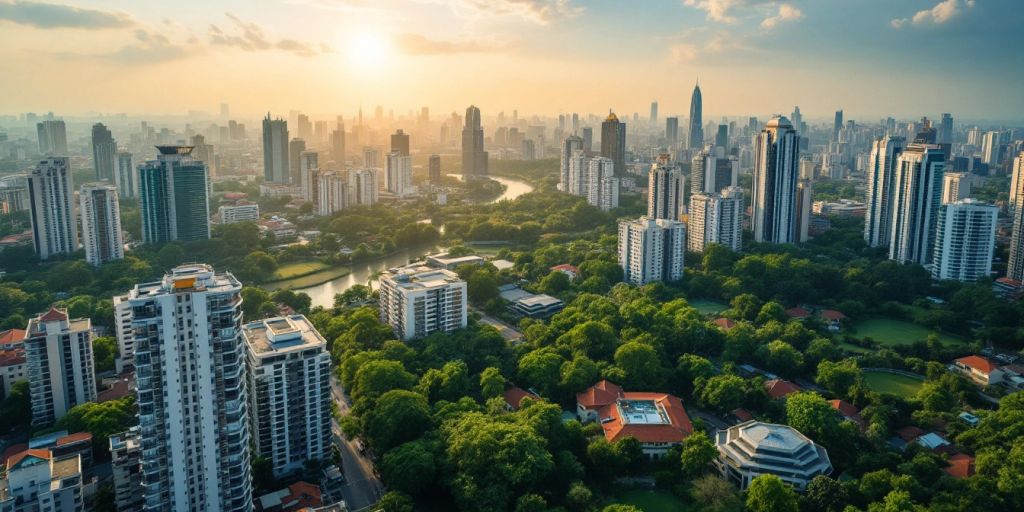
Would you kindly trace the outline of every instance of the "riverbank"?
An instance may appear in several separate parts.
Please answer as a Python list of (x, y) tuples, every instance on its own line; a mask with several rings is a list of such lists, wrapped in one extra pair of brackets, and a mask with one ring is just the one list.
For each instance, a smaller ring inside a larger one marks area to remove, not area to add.
[(275, 291), (283, 289), (289, 289), (296, 290), (320, 285), (346, 276), (351, 273), (351, 267), (345, 266), (337, 266), (333, 267), (329, 267), (295, 276), (263, 283), (259, 284), (260, 287), (270, 291)]

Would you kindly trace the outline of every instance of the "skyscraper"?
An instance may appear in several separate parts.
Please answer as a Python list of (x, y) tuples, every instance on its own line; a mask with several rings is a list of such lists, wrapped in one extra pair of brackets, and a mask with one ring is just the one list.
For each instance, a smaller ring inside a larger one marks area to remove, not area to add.
[(804, 131), (802, 126), (803, 124), (802, 115), (799, 106), (794, 106), (794, 109), (791, 115), (791, 121), (795, 130), (799, 133)]
[(411, 156), (402, 156), (399, 151), (393, 151), (388, 154), (386, 162), (385, 183), (386, 190), (397, 196), (402, 197), (410, 193), (412, 185)]
[(92, 126), (91, 137), (94, 167), (96, 180), (114, 182), (114, 160), (117, 149), (117, 145), (113, 138), (110, 130), (100, 122)]
[(271, 120), (269, 112), (263, 122), (263, 141), (264, 175), (265, 181), (273, 183), (289, 183), (289, 134), (286, 120), (280, 119)]
[(620, 122), (614, 113), (610, 113), (602, 124), (601, 139), (601, 156), (612, 160), (614, 172), (615, 176), (620, 177), (625, 175), (626, 128), (625, 124)]
[(641, 285), (657, 281), (669, 282), (681, 279), (683, 275), (684, 259), (686, 244), (686, 227), (680, 221), (642, 217), (635, 220), (624, 220), (619, 222), (618, 235), (619, 263), (622, 268), (625, 282)]
[(593, 150), (593, 128), (588, 126), (581, 129), (581, 137), (583, 140), (583, 150), (590, 154)]
[(242, 329), (247, 358), (247, 376), (249, 391), (249, 418), (254, 454), (269, 459), (275, 477), (282, 477), (302, 470), (308, 461), (326, 461), (330, 458), (332, 442), (331, 419), (330, 356), (326, 348), (326, 341), (303, 314), (266, 319), (246, 324)]
[(1007, 269), (1007, 277), (1017, 281), (1024, 281), (1024, 150), (1014, 159), (1010, 196), (1010, 207), (1013, 217), (1013, 221)]
[(648, 202), (647, 217), (658, 219), (679, 220), (684, 202), (684, 182), (682, 173), (678, 166), (671, 163), (670, 155), (663, 154), (653, 163), (649, 172), (648, 187)]
[(67, 309), (52, 309), (29, 320), (24, 339), (26, 364), (29, 383), (33, 426), (48, 426), (63, 417), (72, 407), (96, 400), (97, 395), (93, 361), (91, 322), (89, 318), (69, 319)]
[(698, 150), (703, 148), (704, 140), (702, 114), (702, 95), (698, 82), (695, 86), (691, 96), (689, 124), (688, 129), (688, 143), (687, 147), (692, 150)]
[(565, 191), (573, 195), (581, 196), (585, 196), (589, 186), (589, 159), (584, 150), (576, 150), (572, 155), (569, 160), (568, 183)]
[(349, 180), (341, 171), (316, 172), (317, 185), (314, 187), (315, 193), (316, 214), (322, 216), (328, 216), (349, 206), (350, 202), (349, 198), (351, 194)]
[(666, 127), (665, 136), (669, 145), (673, 145), (679, 141), (679, 117), (668, 117), (666, 120)]
[(436, 154), (431, 154), (428, 159), (428, 179), (431, 184), (436, 186), (440, 186), (442, 182), (441, 173), (441, 157)]
[(369, 168), (350, 170), (349, 177), (349, 188), (351, 196), (351, 204), (356, 205), (364, 205), (368, 206), (374, 204), (378, 201), (378, 174), (376, 169)]
[(589, 204), (597, 207), (603, 211), (608, 211), (618, 206), (620, 181), (614, 174), (613, 164), (610, 158), (596, 157), (589, 161), (588, 187), (586, 196)]
[(337, 129), (331, 132), (331, 158), (338, 166), (343, 168), (345, 164), (346, 154), (346, 140), (344, 128), (344, 125), (339, 124)]
[(994, 252), (996, 225), (999, 210), (996, 206), (972, 199), (965, 199), (940, 206), (937, 224), (935, 247), (931, 271), (933, 278), (943, 280), (973, 281), (982, 277), (988, 277), (991, 273)]
[(314, 141), (313, 136), (314, 136), (312, 123), (307, 115), (303, 114), (299, 114), (296, 116), (297, 132), (297, 138), (307, 141)]
[(40, 153), (44, 156), (68, 156), (68, 151), (65, 121), (61, 120), (45, 120), (37, 124), (37, 133)]
[(941, 200), (942, 184), (945, 165), (943, 150), (938, 146), (910, 143), (897, 159), (892, 207), (893, 211), (889, 250), (889, 258), (902, 263), (915, 263), (927, 266), (932, 262), (937, 218)]
[(312, 181), (316, 179), (315, 175), (320, 169), (318, 158), (319, 156), (316, 151), (302, 151), (299, 157), (299, 173), (301, 180), (301, 188), (303, 195), (304, 201), (314, 201), (315, 195), (313, 190), (314, 186)]
[(1001, 135), (999, 131), (990, 131), (985, 133), (982, 139), (982, 161), (991, 166), (997, 166), (1001, 161)]
[(408, 134), (404, 133), (400, 128), (397, 132), (391, 135), (391, 152), (398, 151), (401, 156), (410, 156), (410, 139)]
[(82, 185), (79, 193), (80, 209), (82, 228), (82, 243), (85, 249), (87, 262), (97, 267), (107, 261), (123, 259), (124, 253), (122, 231), (117, 190), (113, 185), (105, 184)]
[(203, 163), (193, 159), (190, 155), (192, 148), (188, 146), (157, 146), (159, 153), (157, 160), (148, 161), (139, 166), (139, 186), (144, 243), (157, 244), (173, 241), (190, 241), (210, 238), (207, 166)]
[(839, 110), (835, 112), (834, 124), (833, 129), (832, 141), (839, 141), (840, 132), (843, 127), (843, 110)]
[(740, 251), (742, 243), (742, 218), (744, 213), (743, 189), (735, 185), (724, 189), (721, 194), (702, 192), (691, 194), (687, 228), (687, 250), (701, 254), (709, 243), (720, 244), (734, 251)]
[(114, 181), (118, 189), (119, 197), (125, 197), (134, 198), (138, 196), (138, 187), (136, 171), (133, 165), (133, 157), (132, 153), (125, 151), (118, 151), (115, 157), (115, 164)]
[(752, 190), (752, 224), (755, 241), (773, 243), (791, 243), (795, 241), (797, 234), (796, 218), (799, 144), (797, 135), (788, 119), (778, 116), (769, 121), (766, 126), (756, 138)]
[(649, 121), (651, 125), (656, 125), (658, 118), (658, 101), (652, 101), (650, 108), (650, 117)]
[(1011, 174), (1011, 186), (1009, 196), (1009, 208), (1013, 209), (1017, 208), (1018, 197), (1024, 198), (1024, 173), (1024, 151), (1021, 151), (1015, 158), (1012, 165)]
[(68, 157), (51, 157), (39, 161), (28, 177), (28, 189), (33, 240), (36, 253), (40, 259), (45, 260), (53, 255), (74, 252), (78, 248), (77, 222), (73, 199), (72, 176)]
[(209, 265), (193, 264), (174, 268), (159, 281), (135, 285), (126, 298), (131, 312), (126, 321), (134, 333), (138, 416), (142, 449), (141, 466), (146, 510), (243, 512), (253, 510), (250, 468), (249, 391), (246, 380), (245, 348), (241, 333), (241, 283), (229, 273), (216, 273)]
[(462, 171), (465, 179), (470, 179), (476, 176), (486, 176), (488, 172), (488, 154), (484, 149), (484, 135), (482, 127), (480, 110), (472, 105), (466, 109), (465, 124), (462, 133)]
[(723, 149), (724, 153), (728, 154), (729, 150), (729, 129), (728, 125), (722, 124), (718, 124), (715, 140), (715, 146)]
[(867, 172), (867, 183), (865, 225), (864, 239), (870, 247), (887, 247), (890, 241), (893, 212), (893, 203), (896, 167), (897, 159), (903, 150), (905, 139), (901, 137), (886, 135), (873, 141)]
[(306, 151), (306, 144), (305, 139), (295, 138), (290, 141), (288, 150), (289, 162), (289, 177), (287, 183), (300, 186), (302, 181), (301, 174), (301, 154)]
[(938, 135), (938, 144), (951, 144), (953, 141), (953, 119), (950, 113), (943, 113), (941, 116), (941, 120)]
[(800, 243), (809, 241), (809, 233), (810, 219), (812, 212), (812, 204), (813, 186), (811, 180), (799, 180), (797, 184), (796, 197), (796, 205), (795, 230), (794, 241)]
[(967, 173), (954, 172), (944, 173), (943, 180), (942, 203), (954, 203), (963, 199), (969, 198), (971, 194), (971, 176)]
[(569, 187), (569, 183), (570, 161), (573, 155), (578, 151), (582, 150), (583, 144), (582, 138), (573, 135), (568, 137), (563, 141), (560, 154), (560, 172), (559, 189), (563, 192), (570, 192)]
[(379, 304), (381, 321), (391, 327), (400, 339), (407, 340), (440, 332), (446, 333), (465, 327), (467, 323), (467, 284), (453, 271), (414, 265), (390, 270), (379, 278)]
[(720, 192), (727, 187), (738, 185), (739, 163), (738, 158), (725, 156), (724, 149), (716, 146), (696, 153), (691, 161), (691, 194), (703, 192)]

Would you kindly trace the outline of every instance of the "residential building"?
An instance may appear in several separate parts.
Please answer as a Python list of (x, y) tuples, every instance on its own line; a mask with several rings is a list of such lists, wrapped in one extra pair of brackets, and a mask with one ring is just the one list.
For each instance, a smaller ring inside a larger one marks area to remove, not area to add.
[(252, 203), (247, 204), (229, 205), (218, 206), (218, 215), (221, 224), (230, 224), (242, 222), (255, 222), (259, 220), (260, 216), (259, 208), (258, 204)]
[(1024, 150), (1014, 161), (1010, 195), (1011, 195), (1010, 206), (1013, 221), (1011, 233), (1011, 239), (1007, 269), (1007, 277), (1018, 282), (1024, 281)]
[(91, 322), (88, 318), (70, 319), (66, 309), (52, 309), (29, 320), (24, 342), (32, 410), (32, 426), (48, 426), (63, 417), (72, 407), (96, 400), (97, 396), (93, 356)]
[(685, 184), (682, 173), (678, 166), (671, 163), (671, 157), (667, 154), (661, 154), (652, 165), (648, 175), (648, 192), (647, 217), (658, 219), (679, 220), (685, 203), (684, 188)]
[(39, 147), (39, 151), (42, 156), (68, 156), (68, 150), (65, 121), (61, 120), (45, 120), (37, 124), (37, 131)]
[(30, 202), (28, 190), (28, 175), (23, 174), (7, 175), (0, 179), (0, 213), (7, 214), (29, 210), (30, 208)]
[(349, 206), (350, 202), (350, 196), (354, 192), (351, 188), (351, 177), (340, 171), (326, 171), (318, 173), (316, 189), (318, 195), (316, 199), (316, 214), (320, 216), (328, 216)]
[(640, 442), (643, 454), (650, 459), (660, 459), (674, 446), (679, 446), (693, 431), (693, 426), (679, 397), (670, 394), (653, 392), (626, 392), (619, 386), (606, 380), (602, 380), (577, 395), (577, 416), (581, 422), (599, 421), (606, 440), (611, 443), (631, 436)]
[(883, 247), (888, 246), (891, 236), (891, 230), (893, 215), (893, 202), (897, 159), (903, 150), (905, 141), (904, 137), (884, 136), (873, 141), (867, 173), (867, 188), (864, 239), (870, 247)]
[(691, 96), (690, 110), (688, 130), (688, 143), (687, 147), (692, 151), (696, 151), (702, 148), (704, 144), (702, 113), (702, 95), (698, 82), (695, 86)]
[(118, 345), (118, 356), (117, 360), (119, 373), (126, 367), (134, 367), (134, 354), (135, 350), (134, 331), (132, 324), (133, 312), (129, 294), (113, 296), (112, 301), (114, 309), (115, 334)]
[(561, 145), (560, 160), (560, 169), (559, 190), (563, 192), (570, 192), (570, 161), (577, 152), (583, 150), (583, 139), (575, 135), (566, 138)]
[(568, 163), (568, 181), (567, 187), (562, 190), (572, 195), (585, 196), (589, 187), (589, 166), (590, 158), (588, 158), (584, 150), (577, 150), (570, 157)]
[(381, 321), (391, 326), (397, 335), (404, 340), (426, 336), (436, 332), (449, 332), (465, 327), (467, 323), (467, 285), (454, 271), (412, 265), (390, 270), (381, 276), (379, 283)]
[(626, 174), (625, 160), (626, 146), (626, 125), (620, 121), (615, 114), (610, 112), (608, 116), (603, 122), (601, 128), (601, 156), (612, 160), (615, 174), (618, 178)]
[(679, 142), (679, 117), (667, 117), (666, 120), (665, 136), (667, 144), (671, 147)]
[(117, 512), (142, 512), (144, 506), (143, 481), (143, 474), (141, 470), (141, 445), (140, 430), (137, 426), (125, 432), (113, 435), (109, 439), (109, 449), (111, 456), (111, 465), (114, 484), (114, 495)]
[(388, 154), (386, 162), (385, 187), (387, 191), (399, 197), (404, 197), (412, 192), (412, 167), (411, 156), (403, 155), (397, 151), (393, 151)]
[(74, 252), (78, 247), (78, 233), (76, 213), (73, 202), (72, 175), (68, 157), (51, 157), (38, 162), (27, 178), (33, 240), (36, 253), (41, 260), (45, 260), (54, 255)]
[(967, 173), (952, 172), (944, 174), (943, 179), (942, 204), (953, 203), (970, 197), (971, 193), (971, 176)]
[(26, 358), (23, 341), (25, 331), (20, 329), (11, 329), (0, 333), (0, 341), (7, 345), (16, 337), (17, 345), (11, 348), (0, 349), (0, 399), (7, 397), (15, 383), (27, 380)]
[(936, 230), (935, 248), (931, 269), (933, 278), (943, 280), (973, 281), (979, 278), (990, 276), (993, 262), (998, 212), (997, 206), (972, 199), (964, 199), (956, 202), (945, 204), (940, 207)]
[(215, 167), (216, 159), (214, 153), (214, 145), (205, 143), (205, 136), (199, 134), (191, 136), (189, 144), (193, 147), (192, 156), (197, 160), (206, 164), (210, 176), (215, 175)]
[(275, 476), (281, 477), (300, 471), (308, 461), (327, 461), (330, 457), (332, 442), (331, 419), (331, 389), (330, 385), (331, 363), (326, 341), (304, 315), (291, 315), (252, 322), (243, 326), (242, 335), (245, 341), (249, 395), (249, 417), (254, 455), (269, 459)]
[(10, 457), (5, 461), (7, 470), (6, 477), (0, 480), (0, 510), (15, 512), (80, 512), (85, 510), (83, 487), (82, 464), (78, 456), (60, 458), (53, 456), (47, 449), (28, 449)]
[(829, 475), (833, 469), (826, 450), (791, 426), (765, 423), (752, 420), (718, 431), (715, 441), (719, 454), (714, 466), (724, 478), (737, 484), (744, 491), (756, 477), (766, 474), (775, 475), (801, 492), (815, 476)]
[(299, 164), (300, 188), (301, 186), (304, 201), (309, 202), (315, 201), (314, 186), (312, 183), (317, 177), (320, 168), (318, 160), (319, 154), (315, 151), (303, 151), (299, 156)]
[(254, 500), (255, 512), (348, 512), (348, 508), (343, 503), (324, 506), (323, 495), (319, 486), (300, 480), (291, 484), (284, 488), (260, 496)]
[(641, 285), (656, 281), (672, 282), (682, 279), (686, 241), (686, 228), (682, 222), (671, 220), (642, 217), (636, 220), (619, 222), (618, 237), (619, 263), (623, 269), (625, 282)]
[(349, 187), (352, 205), (364, 205), (368, 206), (374, 204), (378, 201), (378, 177), (376, 169), (365, 168), (363, 169), (356, 169), (349, 172)]
[(429, 156), (428, 161), (428, 180), (432, 185), (439, 186), (442, 184), (441, 159), (440, 155), (434, 154)]
[(934, 253), (934, 241), (939, 207), (941, 203), (942, 180), (945, 166), (944, 154), (940, 146), (912, 143), (897, 157), (892, 205), (892, 223), (890, 231), (889, 258), (902, 263), (930, 264)]
[(488, 172), (488, 154), (484, 149), (484, 135), (481, 123), (480, 109), (472, 105), (466, 109), (465, 124), (462, 133), (462, 171), (465, 179), (469, 179), (475, 176), (486, 176)]
[(1002, 148), (1001, 141), (1001, 133), (998, 131), (989, 131), (984, 134), (982, 141), (982, 162), (991, 166), (997, 166), (1001, 161), (1001, 152)]
[(139, 166), (139, 186), (144, 243), (157, 244), (173, 241), (192, 241), (210, 238), (208, 187), (208, 170), (206, 164), (191, 158), (191, 146), (158, 146), (159, 154), (156, 160), (148, 161)]
[(272, 120), (268, 112), (267, 117), (263, 119), (263, 143), (264, 177), (265, 181), (275, 183), (288, 183), (290, 162), (289, 155), (289, 134), (286, 120), (278, 118)]
[(620, 186), (620, 180), (615, 175), (614, 163), (611, 159), (603, 157), (590, 158), (587, 182), (587, 202), (605, 212), (618, 207)]
[(793, 243), (796, 239), (798, 234), (796, 222), (797, 212), (797, 193), (799, 146), (798, 137), (790, 122), (784, 117), (777, 116), (768, 122), (766, 126), (756, 138), (752, 190), (752, 225), (755, 241), (771, 243)]
[(337, 129), (332, 131), (330, 136), (331, 148), (331, 159), (339, 166), (344, 166), (346, 162), (346, 137), (343, 123), (339, 123)]
[(103, 181), (114, 182), (115, 177), (114, 172), (114, 161), (117, 150), (117, 145), (109, 129), (101, 123), (97, 123), (92, 126), (91, 135), (94, 168), (97, 181)]
[(86, 184), (81, 187), (79, 195), (82, 235), (82, 243), (85, 249), (86, 261), (94, 266), (99, 266), (103, 263), (124, 258), (124, 247), (117, 189), (111, 184)]
[(997, 364), (985, 357), (977, 355), (971, 355), (954, 360), (952, 367), (963, 375), (977, 384), (983, 386), (988, 386), (1002, 382), (1004, 377), (1004, 373)]
[(691, 195), (687, 227), (687, 251), (703, 253), (708, 244), (719, 244), (738, 252), (742, 244), (742, 222), (744, 211), (743, 189), (734, 185), (723, 190), (721, 194), (704, 192)]
[(726, 187), (738, 185), (739, 163), (737, 158), (725, 155), (723, 146), (710, 146), (694, 154), (691, 164), (691, 194), (704, 192), (713, 193), (719, 193)]
[(813, 188), (812, 181), (808, 180), (798, 180), (796, 194), (796, 206), (795, 210), (796, 216), (794, 221), (795, 231), (793, 241), (800, 243), (809, 241), (810, 223), (812, 211), (812, 204)]
[(301, 163), (302, 155), (307, 149), (305, 140), (301, 138), (294, 138), (289, 142), (288, 151), (288, 158), (289, 162), (288, 169), (288, 179), (284, 182), (301, 189), (302, 180), (301, 173)]
[(138, 197), (138, 182), (136, 170), (133, 165), (133, 154), (126, 151), (118, 151), (115, 156), (114, 182), (117, 186), (119, 197), (125, 197), (134, 198)]
[(126, 300), (131, 311), (130, 323), (133, 332), (142, 461), (144, 510), (247, 512), (252, 510), (248, 416), (248, 389), (245, 377), (244, 343), (241, 334), (241, 283), (229, 273), (217, 273), (205, 263), (175, 267), (159, 281), (139, 284), (130, 291)]
[(1021, 151), (1013, 162), (1011, 172), (1011, 183), (1009, 199), (1009, 204), (1010, 208), (1017, 208), (1018, 202), (1018, 197), (1024, 200), (1024, 151)]
[(400, 129), (390, 137), (391, 145), (391, 152), (398, 152), (400, 156), (410, 156), (410, 142), (409, 135), (402, 130)]

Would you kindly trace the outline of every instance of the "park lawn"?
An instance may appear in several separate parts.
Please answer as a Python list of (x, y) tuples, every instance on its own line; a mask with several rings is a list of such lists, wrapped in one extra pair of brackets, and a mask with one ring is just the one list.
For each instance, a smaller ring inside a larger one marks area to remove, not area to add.
[(911, 397), (916, 395), (923, 385), (924, 381), (916, 379), (903, 375), (869, 370), (863, 372), (864, 379), (869, 388), (876, 392), (892, 394), (906, 398)]
[(690, 305), (696, 309), (703, 315), (716, 315), (728, 309), (728, 306), (719, 302), (703, 299), (697, 299), (690, 301), (688, 301)]
[(298, 262), (292, 262), (281, 265), (273, 274), (272, 281), (291, 279), (296, 277), (313, 273), (330, 267), (329, 264), (319, 261), (300, 261)]
[(872, 352), (872, 350), (864, 347), (852, 344), (852, 343), (841, 342), (837, 344), (843, 349), (850, 352), (860, 354), (866, 354)]
[(889, 346), (907, 345), (919, 341), (925, 341), (930, 334), (936, 334), (944, 345), (962, 345), (967, 343), (961, 338), (940, 333), (914, 323), (888, 318), (871, 318), (857, 322), (854, 326), (854, 334), (861, 338), (870, 338), (882, 345)]
[(659, 490), (652, 490), (634, 489), (618, 493), (615, 497), (609, 504), (622, 504), (634, 506), (645, 512), (685, 512), (697, 509), (693, 506), (682, 501), (670, 492)]
[(260, 286), (265, 289), (272, 291), (284, 289), (300, 289), (318, 285), (344, 276), (350, 273), (351, 269), (346, 266), (339, 266), (335, 267), (328, 267), (318, 271), (288, 279), (284, 279), (262, 284)]

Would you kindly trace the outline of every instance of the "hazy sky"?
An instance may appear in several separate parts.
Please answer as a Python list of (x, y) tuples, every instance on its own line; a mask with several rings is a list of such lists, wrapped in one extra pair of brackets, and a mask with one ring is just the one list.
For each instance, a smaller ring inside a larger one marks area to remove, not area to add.
[(220, 102), (229, 102), (233, 111), (252, 115), (298, 109), (318, 115), (352, 114), (360, 104), (369, 113), (377, 103), (394, 107), (397, 113), (427, 105), (435, 117), (475, 102), (489, 115), (500, 110), (543, 113), (616, 111), (646, 115), (651, 100), (659, 100), (662, 115), (687, 112), (692, 85), (699, 75), (706, 116), (787, 113), (797, 104), (809, 117), (825, 117), (842, 107), (850, 118), (876, 119), (885, 114), (906, 117), (952, 112), (958, 118), (1024, 119), (1024, 72), (1019, 51), (1024, 45), (1024, 0), (253, 0), (209, 1), (92, 0), (58, 4), (19, 0), (0, 0), (0, 113), (55, 111), (59, 115), (91, 112), (182, 113), (190, 109), (216, 111)]

